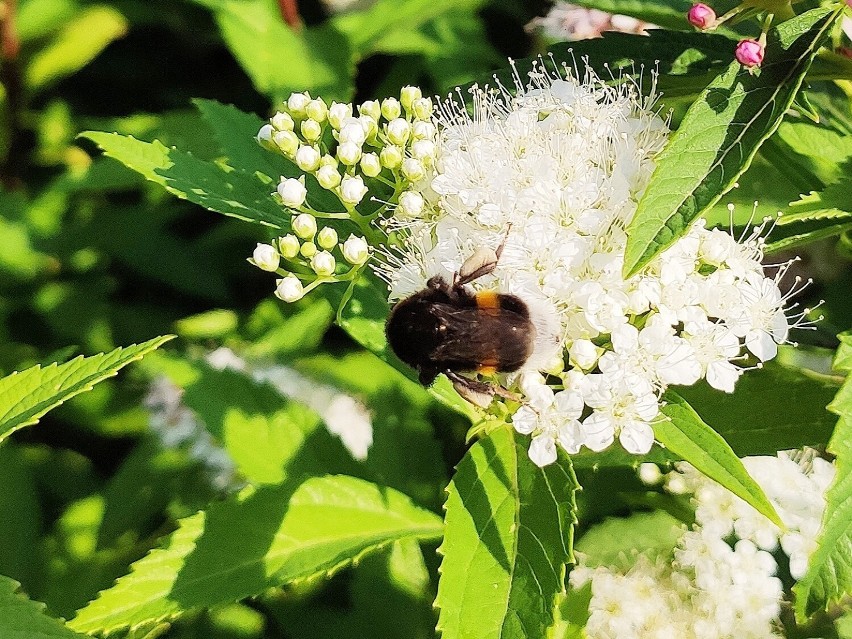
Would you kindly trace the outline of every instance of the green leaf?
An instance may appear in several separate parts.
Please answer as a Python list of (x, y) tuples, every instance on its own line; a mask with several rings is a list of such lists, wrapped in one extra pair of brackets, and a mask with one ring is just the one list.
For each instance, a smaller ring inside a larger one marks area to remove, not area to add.
[(661, 411), (669, 419), (657, 421), (654, 425), (655, 438), (672, 452), (691, 464), (698, 470), (735, 494), (779, 526), (784, 526), (771, 503), (755, 480), (749, 475), (741, 461), (729, 445), (718, 433), (705, 423), (685, 400), (670, 390), (665, 395), (666, 402)]
[(32, 601), (19, 591), (19, 584), (13, 580), (0, 574), (0, 635), (5, 639), (80, 639), (84, 636), (69, 629), (59, 620), (48, 616), (45, 612), (44, 604)]
[(0, 447), (0, 540), (0, 574), (12, 577), (21, 582), (31, 591), (35, 592), (41, 572), (43, 557), (39, 549), (33, 547), (33, 541), (41, 537), (43, 512), (40, 500), (41, 495), (34, 480), (33, 473), (26, 463), (22, 449), (10, 442)]
[(246, 221), (254, 222), (280, 229), (289, 228), (289, 217), (271, 196), (273, 187), (248, 172), (204, 161), (175, 148), (169, 149), (157, 141), (150, 143), (140, 141), (132, 137), (111, 133), (89, 131), (80, 135), (94, 141), (107, 155), (121, 162), (147, 179), (160, 185), (177, 197), (197, 204), (207, 209)]
[(354, 50), (356, 57), (360, 59), (380, 49), (385, 38), (398, 38), (401, 32), (414, 33), (422, 25), (448, 11), (462, 9), (472, 12), (486, 3), (482, 0), (408, 0), (402, 3), (397, 0), (380, 0), (364, 11), (351, 12), (337, 16), (331, 20), (333, 27), (345, 36)]
[(809, 219), (805, 221), (782, 226), (777, 226), (772, 235), (773, 240), (765, 245), (764, 254), (768, 256), (795, 248), (826, 238), (838, 236), (852, 228), (852, 221), (841, 217), (837, 219), (830, 216), (819, 219)]
[(842, 7), (833, 10), (815, 9), (782, 23), (770, 31), (765, 54), (765, 62), (758, 74), (751, 75), (735, 61), (709, 85), (687, 112), (681, 124), (658, 159), (656, 168), (629, 227), (624, 269), (626, 276), (633, 275), (685, 233), (692, 222), (722, 196), (748, 167), (760, 146), (777, 128), (800, 87), (812, 59), (842, 12)]
[[(827, 450), (835, 456), (835, 477), (826, 494), (826, 506), (817, 547), (810, 559), (807, 573), (794, 587), (796, 616), (801, 621), (852, 593), (852, 376), (849, 376), (828, 409), (840, 417)], [(840, 336), (841, 342), (835, 361), (836, 367), (848, 373), (852, 372), (852, 332)]]
[(793, 155), (805, 171), (827, 186), (844, 177), (845, 173), (843, 165), (852, 158), (852, 139), (848, 136), (828, 128), (808, 122), (783, 122), (773, 138), (787, 155)]
[(846, 176), (832, 183), (822, 191), (815, 192), (802, 196), (799, 200), (790, 203), (791, 212), (778, 218), (778, 226), (785, 226), (796, 222), (830, 220), (841, 221), (852, 221), (852, 177)]
[(281, 485), (245, 490), (235, 497), (181, 521), (162, 549), (157, 549), (133, 565), (132, 572), (79, 612), (69, 626), (86, 633), (108, 633), (116, 629), (171, 617), (188, 610), (231, 602), (264, 592), (268, 588), (329, 575), (366, 554), (399, 539), (414, 538), (423, 540), (440, 538), (442, 522), (434, 513), (415, 507), (407, 497), (396, 491), (344, 475), (289, 480)]
[(553, 622), (555, 597), (564, 591), (565, 563), (573, 560), (574, 492), (578, 487), (569, 459), (561, 453), (559, 461), (544, 468), (537, 467), (528, 457), (529, 438), (515, 435), (508, 427), (501, 427), (473, 445), (460, 463), (448, 490), (445, 537), (440, 551), (444, 556), (435, 606), (440, 608), (438, 628), (444, 638), (541, 638)]
[(636, 513), (627, 517), (609, 518), (589, 529), (575, 544), (575, 551), (584, 554), (583, 565), (594, 568), (599, 566), (618, 567), (625, 557), (629, 560), (634, 552), (647, 555), (652, 558), (657, 555), (670, 555), (686, 529), (683, 523), (665, 511), (656, 510), (649, 513)]
[(145, 355), (171, 339), (171, 336), (164, 336), (136, 345), (116, 349), (108, 353), (102, 353), (89, 357), (78, 357), (61, 365), (53, 364), (45, 367), (35, 366), (22, 372), (15, 372), (0, 380), (0, 442), (18, 429), (37, 423), (44, 414), (77, 394), (90, 390), (97, 383), (115, 375), (121, 368)]
[(256, 88), (276, 101), (285, 99), (290, 92), (307, 90), (325, 97), (341, 99), (349, 97), (350, 86), (355, 70), (348, 40), (334, 30), (321, 26), (298, 30), (290, 28), (283, 20), (275, 2), (268, 0), (195, 0), (200, 4), (211, 8), (224, 38), (234, 56), (252, 80)]
[(47, 85), (65, 76), (75, 73), (91, 61), (113, 41), (123, 36), (127, 30), (127, 22), (123, 15), (110, 6), (95, 5), (81, 11), (66, 22), (58, 36), (45, 48), (41, 50), (32, 57), (25, 71), (25, 81), (30, 90), (37, 91), (42, 89)]

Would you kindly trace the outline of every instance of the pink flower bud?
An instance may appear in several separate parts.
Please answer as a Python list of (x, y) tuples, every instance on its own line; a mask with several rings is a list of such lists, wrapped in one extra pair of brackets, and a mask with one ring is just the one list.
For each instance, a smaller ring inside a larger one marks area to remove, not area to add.
[(703, 30), (713, 27), (715, 25), (717, 18), (715, 11), (707, 5), (702, 3), (697, 3), (692, 6), (687, 15), (688, 22), (697, 28)]
[(764, 45), (756, 40), (750, 39), (740, 40), (735, 51), (735, 57), (740, 64), (749, 68), (758, 66), (762, 63), (764, 56)]

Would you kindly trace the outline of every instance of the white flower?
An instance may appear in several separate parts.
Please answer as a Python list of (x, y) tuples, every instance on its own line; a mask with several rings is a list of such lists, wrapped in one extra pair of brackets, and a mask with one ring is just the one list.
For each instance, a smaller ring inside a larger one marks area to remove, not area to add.
[(265, 148), (274, 150), (275, 146), (273, 139), (274, 130), (271, 124), (265, 124), (260, 129), (256, 137), (257, 141)]
[(319, 167), (317, 171), (316, 176), (317, 180), (322, 187), (326, 189), (333, 189), (339, 185), (341, 181), (341, 176), (336, 167), (328, 164)]
[(415, 217), (421, 214), (424, 209), (425, 201), (422, 195), (416, 191), (405, 191), (399, 196), (398, 213), (405, 216)]
[(277, 192), (281, 199), (284, 205), (293, 208), (299, 208), (304, 204), (307, 194), (307, 190), (304, 183), (304, 176), (297, 179), (293, 178), (284, 178), (283, 175), (277, 188)]
[(337, 157), (341, 163), (347, 166), (353, 166), (358, 163), (362, 155), (362, 150), (360, 146), (351, 142), (344, 142), (339, 145), (337, 151)]
[(280, 262), (280, 256), (277, 250), (272, 246), (268, 244), (258, 243), (253, 253), (252, 259), (254, 264), (259, 268), (265, 271), (273, 272), (277, 270)]
[(300, 118), (305, 116), (305, 110), (310, 100), (309, 94), (305, 92), (306, 93), (292, 93), (289, 97), (287, 103), (287, 107), (292, 115)]
[(294, 274), (278, 280), (277, 279), (275, 294), (281, 300), (289, 303), (294, 302), (302, 298), (304, 294), (304, 290), (301, 282)]
[(342, 179), (340, 186), (340, 197), (343, 202), (351, 205), (355, 205), (361, 202), (368, 190), (364, 184), (363, 179), (359, 176), (347, 176)]
[(729, 393), (733, 391), (742, 370), (731, 363), (730, 360), (739, 356), (741, 345), (736, 336), (727, 326), (705, 320), (700, 322), (688, 322), (683, 333), (684, 338), (691, 347), (693, 351), (695, 359), (700, 365), (708, 383), (714, 388)]
[(351, 236), (343, 243), (342, 250), (343, 255), (346, 261), (354, 265), (358, 265), (364, 263), (367, 259), (369, 255), (369, 247), (364, 238), (353, 235), (349, 235)]
[[(529, 450), (530, 459), (539, 466), (544, 466), (554, 462), (557, 456), (556, 447), (557, 443), (570, 454), (578, 452), (582, 443), (579, 419), (583, 409), (583, 400), (578, 394), (568, 391), (553, 392), (542, 382), (531, 381), (528, 387), (529, 395), (537, 397), (534, 404), (523, 406), (514, 414), (512, 420), (514, 429), (519, 433), (533, 435)], [(536, 386), (533, 391), (529, 386)]]
[(777, 353), (777, 344), (785, 343), (790, 329), (783, 308), (784, 300), (776, 282), (757, 273), (748, 273), (738, 284), (741, 302), (736, 314), (729, 323), (731, 330), (739, 337), (744, 337), (747, 349), (762, 361), (773, 359)]
[(636, 454), (643, 454), (649, 452), (654, 440), (654, 434), (650, 423), (657, 417), (659, 410), (659, 403), (655, 394), (646, 388), (630, 386), (624, 379), (617, 379), (604, 374), (588, 375), (584, 395), (585, 403), (595, 410), (582, 421), (583, 443), (593, 451), (600, 451), (609, 446), (617, 435), (623, 447), (629, 452)]
[(397, 118), (387, 123), (386, 128), (386, 134), (388, 139), (392, 144), (400, 146), (405, 146), (411, 132), (411, 127), (407, 120), (403, 118)]
[(332, 127), (337, 130), (340, 130), (345, 122), (352, 118), (353, 110), (351, 103), (342, 103), (332, 102), (328, 112), (328, 120)]

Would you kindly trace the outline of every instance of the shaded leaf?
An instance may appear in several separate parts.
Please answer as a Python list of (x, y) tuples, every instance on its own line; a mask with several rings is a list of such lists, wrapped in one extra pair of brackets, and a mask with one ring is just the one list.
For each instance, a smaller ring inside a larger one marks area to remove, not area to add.
[(178, 530), (169, 537), (164, 548), (155, 550), (132, 566), (132, 571), (78, 613), (68, 625), (85, 633), (107, 633), (115, 629), (172, 617), (184, 611), (226, 603), (261, 593), (271, 587), (329, 575), (369, 552), (403, 538), (434, 539), (441, 536), (441, 519), (431, 512), (416, 507), (401, 493), (350, 477), (328, 476), (290, 480), (281, 485), (245, 490), (237, 496), (181, 521)]
[(29, 600), (26, 595), (20, 592), (18, 583), (0, 574), (0, 635), (5, 639), (81, 639), (83, 636), (67, 628), (60, 620), (52, 618), (46, 614), (44, 604)]
[(843, 10), (838, 8), (833, 10), (815, 9), (780, 24), (770, 31), (763, 65), (759, 74), (751, 75), (735, 61), (709, 85), (689, 110), (658, 159), (655, 170), (629, 227), (624, 268), (625, 275), (633, 275), (685, 233), (692, 222), (722, 196), (748, 167), (760, 146), (776, 129), (799, 89), (811, 61)]
[(126, 365), (141, 358), (173, 337), (165, 336), (153, 339), (138, 345), (133, 345), (88, 357), (81, 356), (61, 365), (54, 364), (44, 367), (36, 366), (21, 372), (15, 372), (0, 380), (0, 442), (18, 429), (37, 423), (45, 413), (76, 395), (91, 389), (95, 384), (114, 375)]
[(440, 551), (444, 556), (435, 606), (440, 608), (438, 629), (445, 639), (482, 637), (487, 638), (543, 637), (553, 622), (555, 597), (564, 591), (565, 564), (573, 560), (572, 544), (575, 519), (574, 492), (578, 487), (570, 462), (561, 452), (558, 462), (541, 469), (531, 462), (527, 452), (529, 438), (515, 435), (508, 427), (501, 427), (473, 445), (460, 463), (448, 490), (445, 537)]
[(583, 565), (594, 568), (600, 566), (614, 567), (619, 566), (623, 556), (629, 560), (634, 553), (645, 554), (653, 559), (657, 555), (670, 555), (686, 529), (683, 523), (665, 511), (656, 510), (649, 513), (635, 513), (627, 517), (610, 517), (590, 529), (575, 543), (575, 550), (584, 555)]

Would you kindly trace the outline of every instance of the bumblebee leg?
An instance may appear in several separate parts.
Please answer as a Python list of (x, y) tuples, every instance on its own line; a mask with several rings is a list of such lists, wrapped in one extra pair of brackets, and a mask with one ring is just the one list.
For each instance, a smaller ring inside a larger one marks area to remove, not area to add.
[(452, 371), (445, 371), (445, 374), (452, 383), (454, 388), (459, 395), (467, 401), (483, 408), (487, 408), (495, 395), (517, 402), (523, 403), (523, 399), (518, 395), (497, 384), (475, 380), (458, 374)]
[(510, 223), (500, 244), (495, 251), (486, 247), (482, 247), (478, 249), (464, 262), (459, 270), (454, 276), (453, 287), (462, 286), (475, 280), (491, 273), (495, 268), (503, 251), (511, 227)]

